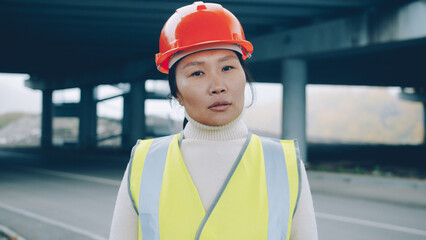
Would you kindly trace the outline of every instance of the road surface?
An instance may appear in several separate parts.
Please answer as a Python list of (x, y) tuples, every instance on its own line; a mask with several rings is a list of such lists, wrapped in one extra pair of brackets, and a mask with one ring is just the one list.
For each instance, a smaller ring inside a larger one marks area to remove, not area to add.
[[(31, 166), (0, 164), (0, 225), (4, 225), (28, 239), (39, 240), (61, 239), (98, 240), (107, 239), (116, 196), (125, 164), (112, 165), (101, 168), (93, 165), (82, 168), (75, 166), (61, 167)], [(319, 234), (319, 239), (336, 240), (384, 239), (389, 240), (405, 239), (418, 240), (426, 240), (426, 188), (413, 188), (407, 192), (406, 187), (378, 186), (371, 187), (369, 182), (355, 183), (333, 179), (324, 179), (317, 173), (314, 177), (310, 176)], [(403, 194), (410, 195), (401, 198), (389, 197), (385, 194), (399, 195)], [(370, 187), (364, 195), (359, 192)], [(380, 200), (381, 195), (387, 196)]]

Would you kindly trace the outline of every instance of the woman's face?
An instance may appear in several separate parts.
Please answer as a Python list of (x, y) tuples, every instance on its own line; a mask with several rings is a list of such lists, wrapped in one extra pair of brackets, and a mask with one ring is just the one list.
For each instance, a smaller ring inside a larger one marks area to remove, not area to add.
[(241, 114), (244, 104), (244, 90), (246, 81), (246, 77), (243, 69), (235, 52), (228, 50), (209, 50), (192, 54), (182, 59), (176, 67), (176, 82), (178, 90), (177, 95), (178, 102), (185, 107), (186, 113), (195, 120), (206, 125), (216, 126), (226, 124), (237, 118)]

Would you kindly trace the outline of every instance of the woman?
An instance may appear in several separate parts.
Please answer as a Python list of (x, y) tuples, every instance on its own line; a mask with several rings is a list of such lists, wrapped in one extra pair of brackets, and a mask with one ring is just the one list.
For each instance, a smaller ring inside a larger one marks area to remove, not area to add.
[(148, 140), (138, 141), (132, 152), (131, 160), (125, 173), (118, 195), (109, 239), (175, 239), (221, 239), (273, 239), (317, 239), (316, 225), (311, 196), (305, 170), (295, 142), (260, 137), (250, 132), (241, 120), (244, 104), (244, 86), (250, 80), (244, 61), (254, 51), (251, 43), (245, 40), (241, 25), (232, 13), (217, 4), (195, 2), (176, 11), (164, 25), (160, 38), (160, 52), (156, 56), (157, 68), (164, 73), (168, 73), (171, 93), (184, 108), (188, 123), (180, 134)]

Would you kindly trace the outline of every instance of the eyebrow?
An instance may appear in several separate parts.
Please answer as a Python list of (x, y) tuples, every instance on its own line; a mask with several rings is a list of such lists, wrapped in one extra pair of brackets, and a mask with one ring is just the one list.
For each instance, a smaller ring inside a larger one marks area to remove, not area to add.
[(222, 62), (232, 59), (238, 59), (238, 57), (234, 54), (232, 55), (228, 55), (219, 59), (218, 62)]
[[(206, 63), (203, 61), (192, 61), (194, 62), (190, 62), (183, 66), (182, 70), (188, 67), (193, 66), (198, 66), (203, 65)], [(226, 56), (225, 56), (219, 59), (218, 62), (222, 62), (232, 59), (237, 59), (239, 58), (235, 55), (228, 55)]]
[(195, 66), (204, 65), (205, 63), (206, 62), (198, 61), (192, 61), (194, 62), (190, 62), (185, 65), (182, 69), (182, 70), (190, 66)]

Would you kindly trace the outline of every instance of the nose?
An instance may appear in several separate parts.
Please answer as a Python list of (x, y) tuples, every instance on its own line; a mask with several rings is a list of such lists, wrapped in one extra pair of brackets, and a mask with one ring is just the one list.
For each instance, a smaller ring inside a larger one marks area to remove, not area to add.
[(226, 91), (226, 89), (224, 88), (214, 88), (216, 89), (212, 89), (211, 93), (212, 95), (215, 94), (225, 93)]
[(210, 92), (211, 95), (220, 94), (226, 93), (227, 92), (227, 88), (224, 81), (223, 80), (220, 76), (216, 75), (215, 74), (212, 78)]

